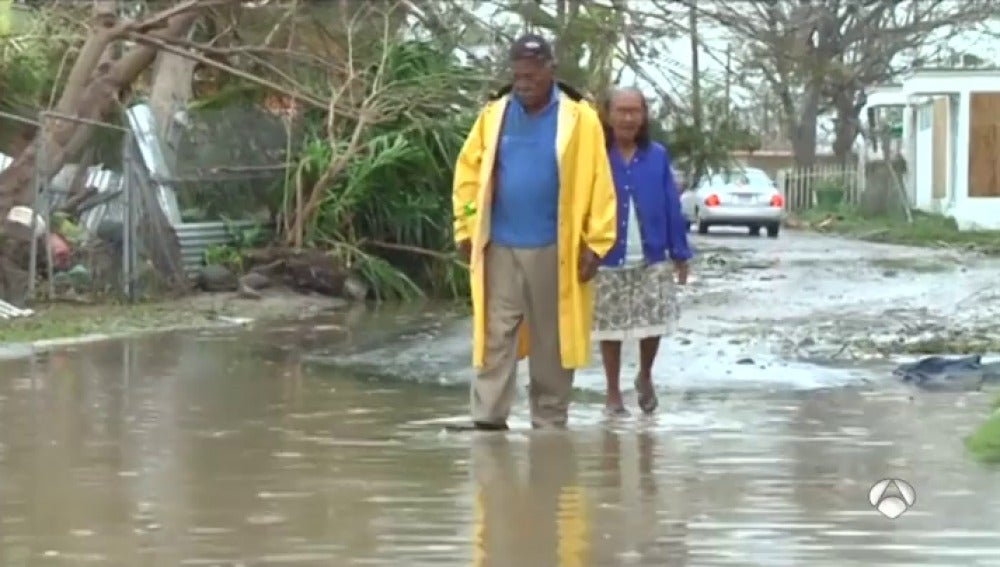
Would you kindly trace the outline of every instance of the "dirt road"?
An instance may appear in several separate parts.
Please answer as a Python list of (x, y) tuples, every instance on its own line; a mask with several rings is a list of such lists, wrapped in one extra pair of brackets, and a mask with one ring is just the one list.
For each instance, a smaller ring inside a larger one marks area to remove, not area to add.
[(763, 339), (787, 357), (826, 358), (859, 358), (873, 355), (877, 345), (888, 351), (905, 350), (891, 345), (896, 338), (911, 342), (938, 339), (947, 344), (953, 331), (974, 332), (995, 321), (1000, 308), (1000, 292), (994, 288), (1000, 262), (959, 251), (906, 247), (857, 241), (809, 233), (787, 232), (779, 240), (748, 238), (737, 232), (706, 236), (695, 241), (700, 251), (702, 278), (691, 287), (686, 327), (696, 334), (749, 336)]
[[(1000, 292), (992, 292), (1000, 262), (962, 252), (878, 244), (790, 230), (777, 239), (750, 237), (739, 231), (713, 233), (692, 238), (698, 255), (691, 284), (683, 292), (681, 329), (667, 344), (656, 369), (662, 387), (673, 389), (786, 387), (811, 389), (886, 376), (890, 355), (939, 346), (943, 349), (965, 346), (995, 320), (1000, 309)], [(438, 314), (382, 341), (382, 348), (365, 349), (346, 358), (336, 352), (339, 362), (360, 363), (383, 371), (442, 381), (469, 380), (469, 322), (465, 313), (445, 318)], [(581, 388), (599, 390), (603, 381), (595, 353), (593, 366), (578, 373), (577, 383)], [(635, 352), (626, 345), (626, 359), (635, 360)], [(625, 368), (626, 377), (634, 368)]]

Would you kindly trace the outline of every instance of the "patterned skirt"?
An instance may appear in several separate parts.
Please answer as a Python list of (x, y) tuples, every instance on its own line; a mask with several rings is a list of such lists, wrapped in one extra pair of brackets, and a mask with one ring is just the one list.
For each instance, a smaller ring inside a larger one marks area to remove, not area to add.
[(615, 269), (601, 269), (595, 279), (595, 308), (592, 333), (593, 340), (622, 341), (669, 335), (676, 329), (679, 318), (679, 309), (672, 265), (669, 261), (660, 263)]

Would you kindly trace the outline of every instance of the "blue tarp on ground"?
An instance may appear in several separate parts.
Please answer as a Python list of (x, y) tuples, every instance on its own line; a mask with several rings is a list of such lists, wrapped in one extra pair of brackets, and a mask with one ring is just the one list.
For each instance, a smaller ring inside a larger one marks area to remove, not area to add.
[(956, 391), (981, 389), (984, 384), (990, 382), (1000, 382), (1000, 361), (983, 364), (981, 355), (968, 355), (970, 356), (951, 357), (933, 356), (924, 358), (914, 362), (899, 365), (892, 373), (903, 381), (923, 389)]

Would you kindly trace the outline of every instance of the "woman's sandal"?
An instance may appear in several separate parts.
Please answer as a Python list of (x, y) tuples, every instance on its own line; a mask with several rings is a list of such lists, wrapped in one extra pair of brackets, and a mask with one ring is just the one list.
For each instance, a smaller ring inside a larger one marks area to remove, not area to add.
[(637, 378), (634, 385), (638, 396), (638, 404), (640, 409), (646, 414), (652, 414), (658, 406), (658, 400), (651, 380), (642, 380)]

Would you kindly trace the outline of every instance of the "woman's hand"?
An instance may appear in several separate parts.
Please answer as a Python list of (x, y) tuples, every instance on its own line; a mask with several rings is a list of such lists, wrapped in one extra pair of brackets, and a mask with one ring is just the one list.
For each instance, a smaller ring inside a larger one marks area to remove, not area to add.
[(687, 261), (675, 261), (674, 263), (675, 273), (676, 271), (677, 283), (680, 285), (686, 285), (688, 281), (689, 271), (689, 267)]

